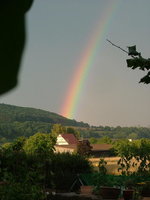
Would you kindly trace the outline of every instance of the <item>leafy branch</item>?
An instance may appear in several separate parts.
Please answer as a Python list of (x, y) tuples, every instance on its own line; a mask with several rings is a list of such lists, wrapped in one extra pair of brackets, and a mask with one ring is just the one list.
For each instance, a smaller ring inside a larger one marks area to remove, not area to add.
[(142, 79), (141, 77), (140, 83), (142, 82), (146, 84), (149, 84), (150, 82), (150, 58), (146, 59), (141, 56), (141, 53), (136, 51), (136, 45), (132, 46), (130, 46), (128, 47), (128, 51), (125, 50), (119, 46), (113, 43), (109, 40), (107, 38), (107, 40), (109, 43), (117, 48), (118, 48), (122, 51), (128, 54), (128, 56), (131, 56), (132, 58), (126, 60), (127, 64), (127, 68), (128, 67), (132, 69), (134, 69), (139, 68), (139, 69), (144, 71), (147, 70), (148, 72)]

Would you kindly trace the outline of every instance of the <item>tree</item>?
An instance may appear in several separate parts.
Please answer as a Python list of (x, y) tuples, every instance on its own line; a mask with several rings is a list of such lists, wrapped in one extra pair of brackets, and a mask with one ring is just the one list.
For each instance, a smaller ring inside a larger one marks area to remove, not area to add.
[(142, 175), (150, 174), (149, 173), (150, 169), (150, 140), (146, 139), (143, 139), (139, 140), (136, 144), (136, 148), (134, 152), (134, 156), (137, 162), (138, 164), (139, 162), (138, 170), (137, 172)]
[(105, 144), (103, 143), (107, 144), (111, 144), (112, 142), (112, 140), (107, 136), (103, 136), (102, 138), (98, 139), (97, 143), (100, 144)]
[(74, 128), (70, 127), (67, 127), (66, 130), (67, 133), (72, 134), (77, 138), (79, 139), (80, 137), (80, 132)]
[(132, 161), (131, 163), (133, 156), (134, 158), (133, 151), (133, 143), (132, 143), (127, 140), (123, 140), (116, 142), (114, 145), (114, 150), (115, 150), (117, 154), (120, 158), (118, 162), (119, 167), (118, 170), (119, 172), (121, 169), (121, 173), (124, 174), (128, 175), (132, 172), (130, 170), (132, 163)]
[(101, 158), (98, 165), (99, 172), (104, 175), (106, 175), (107, 171), (106, 167), (107, 163), (103, 158)]
[(60, 134), (68, 133), (69, 134), (73, 134), (76, 138), (80, 138), (80, 132), (74, 128), (70, 127), (66, 127), (61, 125), (62, 124), (54, 124), (51, 131), (52, 135), (56, 137)]
[(26, 141), (26, 138), (22, 136), (23, 137), (20, 137), (16, 139), (15, 140), (11, 145), (12, 150), (15, 151), (22, 151)]
[(29, 138), (26, 142), (24, 146), (25, 151), (28, 153), (43, 154), (41, 155), (45, 154), (45, 155), (53, 153), (54, 149), (54, 146), (56, 142), (56, 138), (50, 135), (51, 134), (38, 133), (34, 135), (29, 137)]
[(62, 134), (66, 133), (66, 127), (65, 127), (60, 124), (54, 124), (51, 131), (52, 135), (56, 137), (60, 134)]
[(92, 144), (96, 144), (98, 140), (99, 139), (97, 139), (93, 137), (92, 137), (90, 138), (89, 139), (90, 143)]
[(120, 158), (118, 162), (119, 168), (118, 170), (121, 170), (123, 174), (127, 174), (128, 175), (132, 173), (131, 167), (136, 167), (137, 165), (137, 173), (140, 175), (149, 175), (150, 167), (150, 153), (149, 155), (150, 149), (150, 140), (148, 139), (141, 139), (141, 140), (130, 142), (128, 140), (124, 140), (116, 142), (114, 146), (114, 148)]
[(23, 136), (21, 137), (19, 137), (12, 142), (10, 143), (4, 143), (2, 146), (4, 150), (6, 150), (14, 152), (19, 152), (23, 151), (23, 148), (25, 144), (26, 140), (27, 139)]
[(128, 135), (128, 136), (129, 139), (133, 139), (134, 140), (138, 138), (138, 137), (137, 133), (133, 133), (135, 132), (131, 133)]
[(91, 143), (87, 140), (81, 140), (83, 141), (79, 141), (77, 147), (77, 153), (84, 156), (89, 155), (91, 151), (92, 147), (90, 144)]
[(147, 70), (147, 74), (142, 78), (141, 79), (139, 82), (139, 83), (143, 82), (141, 83), (149, 84), (150, 82), (150, 58), (146, 58), (148, 59), (142, 57), (140, 52), (137, 52), (136, 49), (136, 45), (128, 47), (128, 51), (127, 51), (116, 45), (109, 40), (106, 40), (114, 46), (118, 48), (126, 53), (130, 56), (133, 58), (131, 58), (126, 60), (127, 64), (127, 68), (128, 67), (132, 69), (134, 69), (139, 68), (139, 69), (144, 71)]

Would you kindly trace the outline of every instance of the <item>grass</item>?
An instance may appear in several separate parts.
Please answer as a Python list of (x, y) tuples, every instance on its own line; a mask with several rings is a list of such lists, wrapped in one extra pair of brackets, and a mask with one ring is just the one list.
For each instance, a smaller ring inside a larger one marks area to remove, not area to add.
[[(104, 159), (107, 163), (106, 167), (108, 174), (119, 174), (118, 171), (118, 165), (117, 163), (120, 158), (121, 157), (105, 157)], [(88, 159), (92, 162), (92, 166), (93, 165), (95, 170), (98, 171), (98, 166), (100, 158), (90, 158)]]
[[(121, 172), (118, 172), (118, 165), (117, 163), (120, 158), (121, 157), (106, 157), (104, 158), (103, 158), (107, 163), (106, 167), (107, 171), (108, 174), (112, 174), (117, 175), (121, 174)], [(98, 166), (100, 158), (90, 158), (88, 159), (92, 162), (92, 166), (93, 165), (95, 170), (98, 171)], [(131, 171), (136, 171), (137, 167), (135, 167), (133, 168), (132, 166)]]

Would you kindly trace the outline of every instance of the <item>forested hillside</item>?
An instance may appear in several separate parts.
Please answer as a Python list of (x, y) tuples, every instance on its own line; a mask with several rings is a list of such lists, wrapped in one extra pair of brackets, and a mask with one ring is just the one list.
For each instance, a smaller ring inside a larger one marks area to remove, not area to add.
[(60, 123), (64, 125), (71, 126), (87, 127), (90, 126), (86, 123), (80, 122), (78, 122), (74, 120), (68, 119), (55, 113), (39, 109), (26, 107), (22, 107), (11, 105), (4, 104), (0, 104), (0, 121), (3, 122), (12, 122), (16, 121), (20, 122), (24, 122), (28, 121), (41, 122), (52, 123), (50, 124)]
[(119, 139), (132, 139), (134, 140), (144, 138), (150, 138), (150, 128), (146, 127), (124, 127), (116, 126), (118, 127), (101, 126), (97, 127), (93, 126), (88, 129), (84, 130), (85, 129), (81, 130), (82, 133), (80, 134), (84, 137), (91, 138), (92, 140), (96, 142), (97, 141), (100, 139), (105, 139), (101, 141), (105, 142), (109, 141), (109, 137), (110, 138), (114, 140)]
[(38, 132), (43, 133), (50, 133), (53, 125), (56, 124), (61, 124), (62, 126), (73, 127), (79, 131), (82, 138), (88, 138), (93, 143), (100, 143), (109, 142), (109, 139), (114, 139), (112, 140), (121, 139), (131, 139), (150, 138), (150, 128), (142, 127), (124, 127), (116, 126), (118, 127), (100, 126), (90, 126), (86, 123), (80, 122), (73, 120), (68, 119), (57, 114), (39, 109), (23, 107), (16, 106), (4, 104), (0, 104), (0, 143), (4, 143), (12, 140), (18, 137), (23, 136), (28, 137)]
[(50, 112), (39, 109), (25, 107), (13, 106), (15, 105), (0, 104), (0, 137), (1, 141), (10, 140), (20, 136), (24, 136), (28, 137), (38, 132), (49, 133), (50, 133), (52, 125), (55, 124), (61, 124), (64, 126), (87, 127), (89, 127), (88, 123), (78, 122), (77, 121), (68, 119), (55, 113)]

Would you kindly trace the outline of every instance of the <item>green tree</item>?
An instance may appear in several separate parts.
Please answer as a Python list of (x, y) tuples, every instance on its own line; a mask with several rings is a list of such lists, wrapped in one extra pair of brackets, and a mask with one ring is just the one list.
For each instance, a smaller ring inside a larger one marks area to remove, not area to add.
[(104, 175), (106, 175), (107, 171), (106, 167), (107, 163), (103, 158), (101, 158), (98, 165), (99, 172)]
[(54, 149), (54, 146), (56, 142), (56, 138), (50, 135), (51, 134), (38, 133), (34, 135), (29, 137), (29, 138), (26, 142), (24, 146), (24, 148), (27, 153), (44, 154), (46, 155), (49, 154), (53, 153)]
[(96, 144), (98, 140), (97, 138), (91, 137), (89, 140), (91, 144)]
[(124, 174), (129, 175), (131, 173), (130, 168), (132, 165), (132, 159), (134, 156), (133, 151), (134, 153), (133, 147), (134, 149), (135, 145), (127, 140), (121, 140), (117, 142), (114, 145), (114, 149), (119, 157), (121, 158), (119, 160), (118, 163), (119, 166), (118, 171), (121, 171), (123, 175)]
[(8, 143), (4, 143), (2, 146), (2, 149), (6, 150), (10, 148), (11, 148), (11, 143), (10, 142), (6, 142)]
[(26, 138), (22, 136), (23, 137), (20, 137), (16, 139), (15, 140), (11, 145), (12, 150), (15, 151), (22, 151), (26, 141)]
[(102, 138), (98, 139), (97, 143), (100, 144), (105, 144), (103, 143), (107, 144), (111, 144), (112, 142), (112, 140), (107, 136), (103, 136)]
[(26, 138), (22, 136), (23, 137), (19, 137), (17, 138), (12, 142), (8, 143), (4, 143), (2, 146), (4, 150), (6, 150), (14, 152), (19, 152), (25, 150), (23, 149), (26, 141)]
[(133, 133), (135, 132), (131, 133), (128, 135), (128, 136), (129, 139), (133, 139), (134, 140), (138, 138), (138, 137), (137, 133)]
[(136, 171), (140, 174), (144, 175), (145, 174), (149, 173), (150, 169), (150, 140), (148, 139), (142, 139), (136, 142), (136, 148), (134, 152), (134, 156), (137, 162), (138, 164), (139, 162), (138, 171)]
[(80, 132), (74, 128), (70, 127), (67, 127), (66, 129), (66, 133), (72, 134), (77, 138), (79, 139), (80, 137)]
[(122, 172), (123, 173), (128, 175), (131, 174), (130, 167), (134, 167), (137, 166), (137, 173), (141, 175), (145, 175), (149, 174), (150, 168), (150, 153), (149, 155), (150, 149), (150, 140), (148, 139), (141, 139), (141, 140), (130, 142), (127, 140), (115, 142), (114, 148), (119, 156), (120, 156), (120, 160), (118, 162), (119, 168)]
[(60, 133), (61, 134), (66, 133), (66, 127), (65, 127), (60, 124), (54, 124), (51, 131), (52, 135), (57, 137)]

